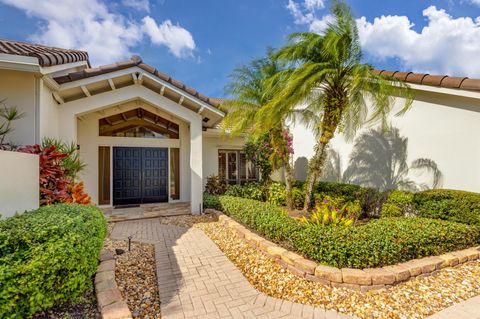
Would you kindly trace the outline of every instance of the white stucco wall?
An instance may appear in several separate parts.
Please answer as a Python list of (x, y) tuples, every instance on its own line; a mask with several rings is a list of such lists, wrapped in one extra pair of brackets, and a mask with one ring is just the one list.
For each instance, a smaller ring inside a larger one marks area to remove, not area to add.
[(2, 182), (0, 182), (0, 213), (3, 218), (12, 216), (17, 212), (22, 212), (38, 208), (39, 204), (39, 160), (37, 155), (28, 154), (16, 152), (0, 151), (0, 174), (2, 177)]
[[(444, 176), (443, 188), (448, 188), (480, 192), (480, 93), (478, 98), (468, 98), (431, 92), (417, 92), (411, 110), (402, 117), (391, 116), (391, 123), (400, 130), (401, 135), (408, 137), (408, 158), (409, 162), (420, 157), (434, 159)], [(292, 128), (294, 138), (295, 159), (303, 156), (309, 158), (313, 155), (315, 140), (312, 133), (299, 124)], [(331, 146), (339, 152), (342, 158), (344, 169), (348, 164), (348, 158), (352, 150), (353, 142), (347, 142), (342, 135), (337, 134), (331, 142)], [(412, 176), (412, 178), (421, 181), (426, 176)], [(402, 100), (398, 99), (397, 104), (402, 105)]]
[[(98, 146), (153, 147), (180, 148), (180, 201), (190, 201), (190, 171), (189, 167), (190, 147), (190, 137), (188, 125), (184, 122), (164, 112), (159, 111), (153, 107), (145, 103), (141, 104), (134, 102), (130, 102), (121, 106), (121, 110), (116, 108), (104, 110), (100, 113), (96, 112), (83, 116), (77, 121), (78, 137), (78, 143), (80, 146), (80, 154), (87, 167), (81, 174), (81, 178), (84, 182), (87, 193), (91, 196), (94, 202), (98, 203)], [(108, 116), (121, 112), (123, 112), (140, 107), (148, 111), (152, 112), (173, 122), (179, 125), (180, 139), (165, 139), (112, 137), (99, 136), (99, 119)]]
[(46, 137), (51, 138), (62, 139), (61, 134), (58, 129), (59, 125), (59, 109), (61, 106), (54, 100), (51, 89), (47, 87), (47, 86), (43, 80), (40, 80), (39, 86), (40, 90), (40, 101), (39, 124), (39, 128), (40, 140)]
[(19, 111), (24, 113), (24, 117), (14, 122), (13, 123), (14, 130), (7, 136), (6, 140), (17, 145), (35, 144), (37, 125), (35, 121), (35, 116), (36, 80), (33, 73), (8, 70), (0, 70), (0, 101), (5, 99), (4, 103), (9, 107), (15, 106)]

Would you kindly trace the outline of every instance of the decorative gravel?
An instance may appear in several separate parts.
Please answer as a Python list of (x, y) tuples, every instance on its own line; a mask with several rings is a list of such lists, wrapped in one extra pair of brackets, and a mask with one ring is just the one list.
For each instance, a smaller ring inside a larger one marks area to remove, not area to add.
[(105, 248), (109, 250), (115, 255), (115, 249), (122, 249), (126, 252), (120, 255), (116, 255), (116, 278), (117, 284), (134, 318), (143, 318), (147, 319), (160, 318), (160, 305), (156, 273), (154, 250), (154, 245), (132, 242), (130, 253), (128, 250), (128, 243), (124, 241), (113, 240), (108, 238), (105, 242)]
[(456, 303), (480, 294), (480, 261), (470, 262), (457, 267), (443, 269), (436, 275), (412, 280), (388, 289), (371, 291), (363, 293), (345, 289), (334, 288), (306, 280), (293, 274), (268, 258), (245, 242), (238, 238), (234, 232), (217, 222), (195, 224), (195, 227), (202, 229), (243, 273), (250, 283), (260, 291), (274, 297), (312, 305), (319, 306), (364, 318), (424, 318)]

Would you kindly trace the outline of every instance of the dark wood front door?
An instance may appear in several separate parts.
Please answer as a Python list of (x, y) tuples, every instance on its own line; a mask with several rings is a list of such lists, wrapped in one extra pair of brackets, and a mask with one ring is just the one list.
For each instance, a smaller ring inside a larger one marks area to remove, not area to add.
[(113, 147), (113, 206), (147, 203), (168, 202), (168, 148), (147, 148), (125, 147)]

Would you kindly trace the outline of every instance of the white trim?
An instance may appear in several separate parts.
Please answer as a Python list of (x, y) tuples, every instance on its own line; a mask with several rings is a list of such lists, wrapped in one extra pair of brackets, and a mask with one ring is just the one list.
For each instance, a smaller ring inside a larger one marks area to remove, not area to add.
[(114, 83), (112, 79), (110, 78), (106, 80), (108, 81), (108, 82), (112, 91), (115, 90), (116, 90), (115, 84)]
[(108, 81), (108, 79), (112, 79), (123, 76), (132, 74), (132, 68), (126, 68), (128, 69), (124, 69), (103, 74), (101, 74), (74, 81), (61, 84), (59, 90), (61, 91), (69, 89), (78, 87), (82, 85), (86, 85), (98, 82), (104, 81)]
[(146, 74), (144, 75), (153, 81), (154, 81), (165, 86), (176, 93), (184, 96), (188, 98), (201, 106), (203, 106), (214, 113), (224, 118), (225, 114), (225, 113), (221, 111), (207, 103), (193, 96), (181, 89), (180, 89), (173, 85), (155, 76), (153, 76), (149, 73), (145, 73), (144, 71), (142, 72)]
[(25, 56), (8, 54), (0, 53), (0, 69), (5, 69), (21, 71), (32, 72), (40, 72), (40, 68), (38, 59), (34, 57), (29, 57)]
[(86, 97), (90, 97), (91, 95), (86, 86), (84, 85), (83, 85), (79, 87), (81, 88), (81, 89), (86, 96)]
[(73, 69), (84, 66), (86, 69), (88, 66), (88, 62), (86, 61), (78, 61), (76, 62), (66, 63), (57, 65), (42, 67), (40, 67), (40, 72), (43, 74), (50, 74), (70, 69)]
[(411, 89), (419, 91), (431, 92), (436, 93), (448, 95), (466, 97), (471, 98), (480, 99), (480, 92), (471, 91), (459, 88), (449, 88), (433, 86), (421, 84), (406, 83)]

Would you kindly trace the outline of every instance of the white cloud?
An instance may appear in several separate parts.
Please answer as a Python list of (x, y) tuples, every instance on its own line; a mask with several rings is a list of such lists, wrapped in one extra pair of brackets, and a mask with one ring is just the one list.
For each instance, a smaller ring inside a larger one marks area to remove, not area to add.
[(143, 17), (143, 28), (142, 28), (154, 44), (163, 45), (167, 46), (172, 53), (177, 57), (183, 57), (192, 56), (195, 48), (195, 43), (193, 38), (189, 31), (178, 25), (173, 25), (169, 19), (159, 25), (149, 16)]
[(480, 5), (480, 0), (471, 0), (469, 1), (473, 4)]
[(301, 3), (296, 2), (292, 0), (289, 0), (287, 6), (286, 6), (294, 18), (295, 24), (309, 24), (316, 20), (316, 16), (315, 14), (316, 10), (324, 8), (324, 0), (305, 0)]
[[(118, 13), (111, 12), (106, 3), (101, 0), (65, 0), (61, 1), (51, 0), (0, 0), (0, 2), (17, 8), (26, 12), (27, 15), (40, 19), (42, 23), (38, 31), (30, 36), (32, 41), (53, 46), (85, 50), (89, 52), (91, 61), (94, 65), (110, 63), (130, 57), (133, 53), (135, 47), (144, 39), (145, 29), (145, 22), (130, 19)], [(165, 45), (177, 57), (189, 56), (195, 47), (194, 39), (189, 32), (179, 26), (174, 26), (167, 20), (159, 25), (164, 37), (162, 41), (157, 41), (152, 34), (148, 34), (153, 44)], [(152, 24), (157, 25), (151, 17), (146, 17)]]
[[(393, 15), (377, 17), (371, 22), (364, 17), (357, 19), (357, 25), (362, 46), (365, 52), (374, 58), (381, 59), (394, 58), (398, 59), (403, 69), (411, 71), (475, 77), (480, 77), (480, 63), (477, 63), (480, 50), (480, 17), (475, 18), (465, 17), (454, 18), (444, 10), (438, 9), (433, 5), (424, 10), (423, 14), (427, 21), (427, 25), (419, 32), (413, 29), (414, 23), (406, 16), (397, 16)], [(334, 18), (330, 15), (326, 15), (318, 19), (315, 14), (317, 9), (307, 9), (306, 1), (302, 3), (289, 0), (287, 8), (291, 13), (296, 24), (308, 25), (310, 31), (321, 33)], [(480, 0), (469, 0), (473, 3), (480, 4)]]
[(367, 21), (364, 16), (357, 21), (362, 46), (366, 52), (373, 56), (381, 59), (390, 58), (398, 58), (405, 69), (421, 72), (473, 76), (480, 77), (480, 63), (477, 63), (480, 50), (480, 17), (473, 19), (469, 17), (454, 18), (442, 10), (438, 9), (433, 5), (423, 11), (423, 15), (427, 18), (428, 24), (419, 32), (413, 29), (414, 24), (405, 16), (384, 16), (377, 18), (372, 22)]
[(141, 11), (150, 12), (150, 4), (149, 0), (122, 0), (122, 3), (124, 6), (132, 8), (138, 11)]

